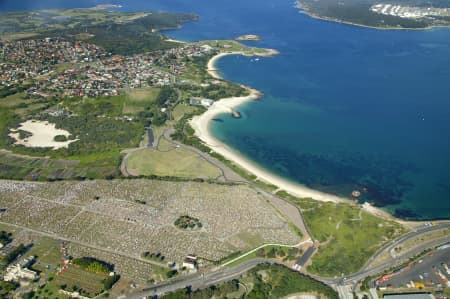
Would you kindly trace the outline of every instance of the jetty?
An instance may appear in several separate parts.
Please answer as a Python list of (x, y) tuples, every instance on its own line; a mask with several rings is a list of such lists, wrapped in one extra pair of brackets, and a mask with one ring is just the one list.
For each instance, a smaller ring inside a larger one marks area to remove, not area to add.
[(238, 119), (241, 118), (241, 114), (236, 110), (232, 108), (230, 108), (231, 113), (233, 117)]

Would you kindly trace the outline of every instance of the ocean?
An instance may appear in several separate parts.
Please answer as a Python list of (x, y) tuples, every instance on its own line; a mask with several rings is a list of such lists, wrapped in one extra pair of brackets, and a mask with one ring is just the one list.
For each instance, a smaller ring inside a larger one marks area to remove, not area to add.
[(242, 1), (220, 0), (209, 2), (199, 0), (105, 1), (63, 1), (59, 0), (25, 1), (0, 0), (0, 11), (7, 11), (44, 8), (85, 7), (107, 3), (121, 4), (124, 10), (157, 10), (198, 13), (200, 21), (185, 24), (181, 30), (165, 32), (170, 37), (184, 40), (229, 39), (247, 33), (261, 35), (262, 42), (246, 42), (250, 45), (277, 49), (281, 54), (275, 57), (255, 59), (250, 57), (228, 56), (217, 62), (221, 75), (229, 80), (251, 86), (263, 92), (264, 96), (261, 100), (244, 104), (238, 108), (243, 117), (237, 120), (228, 115), (221, 115), (222, 122), (213, 122), (211, 128), (213, 135), (265, 169), (289, 180), (311, 188), (349, 198), (353, 190), (362, 191), (361, 201), (368, 201), (399, 217), (419, 219), (450, 218), (450, 29), (442, 28), (420, 31), (396, 30), (377, 30), (314, 19), (301, 12), (292, 1)]

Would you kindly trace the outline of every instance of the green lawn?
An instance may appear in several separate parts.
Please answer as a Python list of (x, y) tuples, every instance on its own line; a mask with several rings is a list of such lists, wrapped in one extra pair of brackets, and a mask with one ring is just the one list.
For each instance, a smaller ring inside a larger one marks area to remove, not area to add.
[(0, 107), (13, 107), (17, 106), (21, 104), (23, 105), (30, 102), (34, 102), (32, 101), (34, 100), (26, 99), (26, 93), (24, 92), (20, 92), (22, 93), (17, 93), (0, 99)]
[(38, 261), (46, 264), (55, 266), (59, 264), (62, 256), (60, 252), (60, 241), (52, 239), (45, 237), (40, 238), (40, 239), (33, 243), (33, 246), (27, 254), (32, 255), (36, 257)]
[(131, 91), (124, 97), (123, 108), (122, 110), (123, 114), (135, 114), (141, 111), (144, 111), (146, 106), (150, 103), (153, 103), (159, 95), (160, 89), (158, 88), (147, 88), (143, 89), (136, 89)]
[(52, 159), (41, 157), (32, 157), (24, 155), (13, 154), (5, 151), (0, 151), (0, 178), (9, 179), (52, 179), (56, 178), (63, 179), (67, 179), (79, 177), (102, 177), (118, 175), (118, 166), (120, 162), (120, 153), (116, 151), (90, 154), (82, 156), (73, 156), (66, 160), (62, 159)]
[(400, 235), (406, 231), (400, 224), (380, 218), (362, 211), (360, 206), (347, 204), (338, 204), (327, 202), (320, 202), (309, 199), (297, 199), (290, 197), (291, 201), (296, 204), (302, 209), (305, 220), (314, 238), (322, 243), (319, 250), (313, 257), (312, 264), (307, 270), (311, 273), (326, 276), (339, 276), (343, 274), (349, 274), (358, 271), (379, 248), (388, 241)]
[(186, 104), (179, 104), (173, 109), (172, 114), (173, 118), (175, 121), (179, 121), (185, 114), (189, 114), (194, 112), (198, 109), (196, 107), (190, 106)]
[(64, 270), (54, 277), (56, 278), (50, 282), (50, 286), (56, 289), (61, 289), (61, 286), (65, 286), (66, 290), (70, 291), (75, 290), (79, 291), (84, 296), (92, 297), (93, 295), (101, 293), (103, 289), (103, 280), (109, 276), (106, 274), (102, 274), (89, 272), (82, 269), (78, 267), (73, 265), (69, 265), (67, 269)]
[(196, 178), (209, 178), (214, 179), (221, 175), (221, 173), (219, 169), (202, 158), (195, 153), (181, 148), (172, 148), (165, 152), (158, 151), (153, 149), (143, 149), (130, 154), (127, 163), (127, 168), (136, 172), (140, 175), (175, 176), (177, 177)]

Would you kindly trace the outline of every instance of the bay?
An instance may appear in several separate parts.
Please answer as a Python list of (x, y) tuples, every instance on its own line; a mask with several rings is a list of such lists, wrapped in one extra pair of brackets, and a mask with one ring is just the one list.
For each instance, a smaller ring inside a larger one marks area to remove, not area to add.
[(370, 29), (314, 19), (300, 12), (292, 1), (240, 1), (220, 0), (209, 2), (199, 0), (117, 1), (15, 1), (5, 0), (0, 2), (0, 11), (8, 11), (43, 8), (86, 7), (107, 3), (121, 4), (124, 10), (157, 10), (198, 13), (200, 21), (185, 24), (181, 30), (167, 32), (171, 37), (185, 40), (226, 39), (249, 33), (261, 35), (262, 42), (248, 44), (278, 49), (281, 55), (257, 60), (249, 57), (229, 56), (221, 59), (218, 64), (221, 73), (226, 79), (252, 86), (265, 94), (261, 100), (242, 105), (239, 109), (244, 118), (237, 120), (227, 115), (219, 116), (224, 122), (212, 122), (211, 131), (219, 139), (267, 170), (292, 181), (319, 190), (348, 197), (353, 189), (364, 192), (360, 200), (371, 202), (398, 216), (419, 219), (450, 218), (450, 29), (442, 28), (420, 31)]

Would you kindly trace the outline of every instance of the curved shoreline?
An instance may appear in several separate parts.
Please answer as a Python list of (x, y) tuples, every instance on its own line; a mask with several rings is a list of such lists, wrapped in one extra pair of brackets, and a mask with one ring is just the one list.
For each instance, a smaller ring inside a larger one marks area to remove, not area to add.
[[(250, 92), (249, 96), (225, 98), (215, 102), (209, 109), (202, 114), (194, 117), (190, 122), (196, 136), (206, 144), (209, 148), (240, 167), (253, 174), (261, 181), (277, 186), (280, 190), (284, 190), (292, 195), (303, 198), (311, 198), (318, 201), (339, 203), (356, 204), (355, 199), (342, 197), (312, 189), (298, 183), (296, 183), (270, 172), (249, 159), (245, 157), (236, 150), (230, 147), (213, 136), (210, 131), (211, 121), (218, 115), (222, 113), (230, 113), (239, 106), (249, 101), (257, 100), (263, 96), (263, 93), (247, 86), (241, 85)], [(375, 216), (394, 221), (412, 229), (423, 224), (426, 221), (420, 220), (406, 220), (398, 218), (383, 209), (374, 206), (367, 202), (359, 204), (364, 211)], [(236, 55), (257, 56), (248, 54), (241, 52), (227, 52), (215, 55), (208, 61), (207, 68), (208, 73), (214, 78), (223, 80), (218, 71), (216, 64), (219, 59), (225, 56), (232, 55)], [(271, 50), (266, 54), (256, 54), (260, 56), (271, 56), (279, 53), (275, 50)]]
[(299, 0), (297, 3), (297, 8), (302, 12), (308, 16), (314, 19), (330, 22), (338, 23), (348, 25), (364, 28), (379, 30), (399, 30), (414, 31), (431, 30), (435, 28), (449, 28), (450, 25), (430, 25), (426, 27), (415, 28), (401, 27), (393, 27), (395, 26), (387, 27), (380, 27), (361, 24), (343, 20), (341, 19), (334, 18), (323, 16), (318, 15), (309, 11), (303, 7)]
[[(223, 52), (218, 54), (214, 56), (208, 61), (207, 66), (207, 71), (209, 75), (216, 79), (223, 80), (223, 79), (218, 72), (218, 70), (216, 64), (219, 59), (226, 56), (232, 55), (236, 55), (249, 56), (249, 57), (254, 56), (268, 57), (280, 54), (277, 50), (272, 49), (268, 49), (267, 48), (266, 53), (259, 53), (247, 54), (249, 53), (234, 51), (236, 52)], [(251, 91), (257, 91), (253, 89), (246, 86), (242, 86), (245, 88)], [(227, 99), (222, 99), (217, 102), (219, 102)]]
[[(258, 165), (254, 162), (244, 157), (238, 152), (214, 137), (210, 132), (211, 121), (218, 115), (222, 113), (229, 113), (237, 107), (248, 101), (260, 99), (263, 94), (257, 90), (246, 86), (242, 86), (250, 92), (249, 96), (225, 98), (215, 102), (206, 112), (193, 118), (190, 123), (195, 132), (195, 135), (214, 151), (218, 153), (253, 174), (259, 179), (265, 182), (275, 185), (281, 189), (299, 197), (309, 197), (319, 201), (344, 202), (351, 203), (355, 202), (349, 198), (344, 198), (312, 189), (297, 183), (292, 182), (286, 179), (274, 174)], [(223, 79), (219, 74), (216, 65), (217, 61), (224, 56), (233, 55), (246, 55), (242, 52), (231, 52), (227, 53), (221, 53), (214, 56), (210, 59), (207, 65), (207, 70), (210, 75), (217, 79)], [(279, 52), (273, 51), (260, 56), (270, 56)]]

